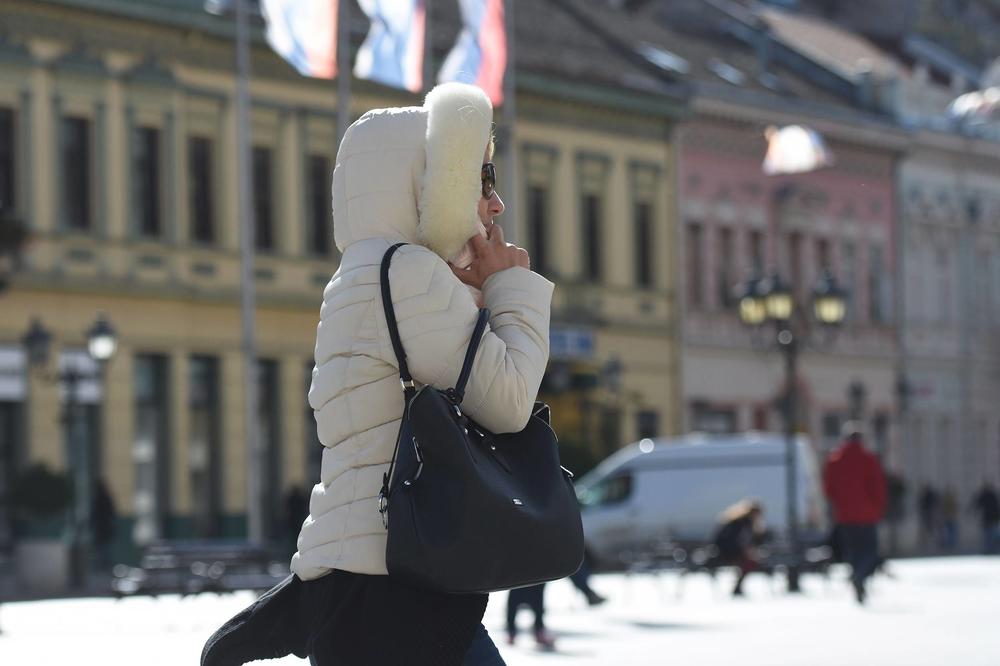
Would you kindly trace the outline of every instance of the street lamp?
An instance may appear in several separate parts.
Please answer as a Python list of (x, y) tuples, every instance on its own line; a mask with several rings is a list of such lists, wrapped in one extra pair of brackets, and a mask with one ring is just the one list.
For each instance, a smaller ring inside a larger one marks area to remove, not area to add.
[[(90, 514), (90, 454), (88, 441), (80, 435), (81, 428), (79, 410), (79, 388), (82, 381), (103, 379), (105, 365), (113, 356), (117, 348), (117, 336), (108, 319), (102, 314), (98, 314), (97, 319), (87, 332), (87, 347), (89, 356), (99, 364), (96, 372), (85, 372), (74, 364), (53, 374), (39, 374), (46, 380), (65, 384), (67, 399), (61, 417), (65, 432), (67, 466), (73, 467), (74, 481), (74, 513), (68, 533), (71, 555), (71, 583), (77, 587), (83, 586), (87, 570), (87, 548), (89, 544)], [(43, 370), (48, 363), (52, 335), (36, 317), (22, 340), (30, 367)], [(69, 465), (74, 458), (77, 464)]]
[[(786, 525), (791, 555), (788, 571), (788, 588), (790, 592), (799, 592), (799, 565), (801, 558), (798, 530), (797, 451), (795, 442), (797, 403), (795, 383), (798, 352), (808, 339), (810, 331), (809, 313), (824, 331), (835, 331), (843, 321), (846, 310), (846, 293), (828, 271), (824, 271), (814, 288), (811, 297), (811, 308), (805, 309), (797, 306), (792, 290), (775, 271), (764, 279), (753, 278), (736, 287), (737, 309), (742, 322), (755, 331), (755, 338), (765, 323), (773, 324), (774, 346), (782, 353), (785, 363), (785, 395), (782, 402), (785, 430), (786, 508)], [(825, 335), (822, 339), (825, 343), (830, 337)]]

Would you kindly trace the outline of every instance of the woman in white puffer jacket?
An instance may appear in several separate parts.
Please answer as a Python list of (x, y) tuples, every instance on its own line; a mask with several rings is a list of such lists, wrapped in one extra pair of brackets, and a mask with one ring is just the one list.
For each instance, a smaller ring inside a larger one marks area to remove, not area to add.
[[(481, 89), (461, 84), (442, 84), (431, 91), (422, 107), (370, 110), (349, 128), (340, 146), (333, 181), (334, 239), (343, 254), (340, 267), (324, 291), (309, 401), (315, 413), (323, 453), (321, 477), (311, 492), (310, 514), (302, 526), (291, 567), (294, 577), (285, 583), (296, 592), (275, 590), (261, 606), (233, 619), (213, 640), (249, 658), (247, 619), (272, 612), (286, 644), (277, 651), (307, 653), (318, 665), (425, 664), (432, 666), (504, 663), (481, 625), (487, 595), (445, 595), (412, 588), (386, 575), (386, 530), (377, 509), (377, 496), (393, 451), (405, 403), (381, 302), (378, 267), (387, 248), (398, 242), (410, 243), (397, 251), (390, 268), (391, 294), (410, 370), (417, 384), (444, 389), (455, 385), (482, 304), (491, 310), (491, 320), (479, 346), (462, 407), (472, 419), (494, 432), (517, 432), (526, 425), (546, 366), (552, 283), (530, 270), (527, 251), (504, 242), (501, 228), (492, 222), (503, 210), (492, 164), (492, 107)], [(274, 598), (283, 596), (296, 608), (277, 614)], [(243, 663), (206, 660), (202, 663)]]

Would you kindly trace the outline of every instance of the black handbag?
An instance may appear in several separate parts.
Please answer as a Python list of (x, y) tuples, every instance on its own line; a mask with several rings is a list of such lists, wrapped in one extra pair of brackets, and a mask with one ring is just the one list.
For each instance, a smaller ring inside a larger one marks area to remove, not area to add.
[(402, 242), (388, 249), (381, 263), (381, 289), (383, 305), (404, 393), (405, 408), (390, 467), (384, 475), (377, 505), (387, 529), (386, 563), (389, 574), (426, 588), (449, 593), (484, 593), (556, 580), (574, 573), (582, 563), (584, 551), (583, 531), (571, 473), (560, 465), (556, 436), (549, 423), (549, 407), (537, 401), (527, 426), (519, 433), (493, 434), (462, 413), (461, 404), (475, 357), (490, 311), (481, 309), (456, 387), (442, 391), (427, 385), (417, 390), (408, 369), (392, 303), (388, 274), (391, 258)]

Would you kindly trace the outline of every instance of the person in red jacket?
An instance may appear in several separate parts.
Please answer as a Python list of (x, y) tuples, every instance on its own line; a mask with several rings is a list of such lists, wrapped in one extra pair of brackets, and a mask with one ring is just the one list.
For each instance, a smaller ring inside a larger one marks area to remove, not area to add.
[(856, 423), (849, 423), (844, 428), (845, 438), (842, 444), (830, 453), (823, 470), (824, 489), (832, 508), (840, 545), (846, 561), (852, 565), (852, 582), (858, 602), (863, 604), (866, 596), (865, 581), (874, 571), (879, 561), (877, 531), (877, 524), (882, 519), (886, 505), (886, 486), (882, 468), (877, 457), (865, 449), (862, 435)]

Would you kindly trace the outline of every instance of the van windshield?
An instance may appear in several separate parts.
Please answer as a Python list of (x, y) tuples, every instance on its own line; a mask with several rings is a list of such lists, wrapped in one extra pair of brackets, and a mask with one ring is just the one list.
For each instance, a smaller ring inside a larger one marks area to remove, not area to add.
[(582, 506), (597, 506), (613, 504), (624, 501), (630, 497), (632, 493), (633, 481), (631, 473), (622, 473), (602, 480), (581, 490), (579, 494), (579, 500)]

